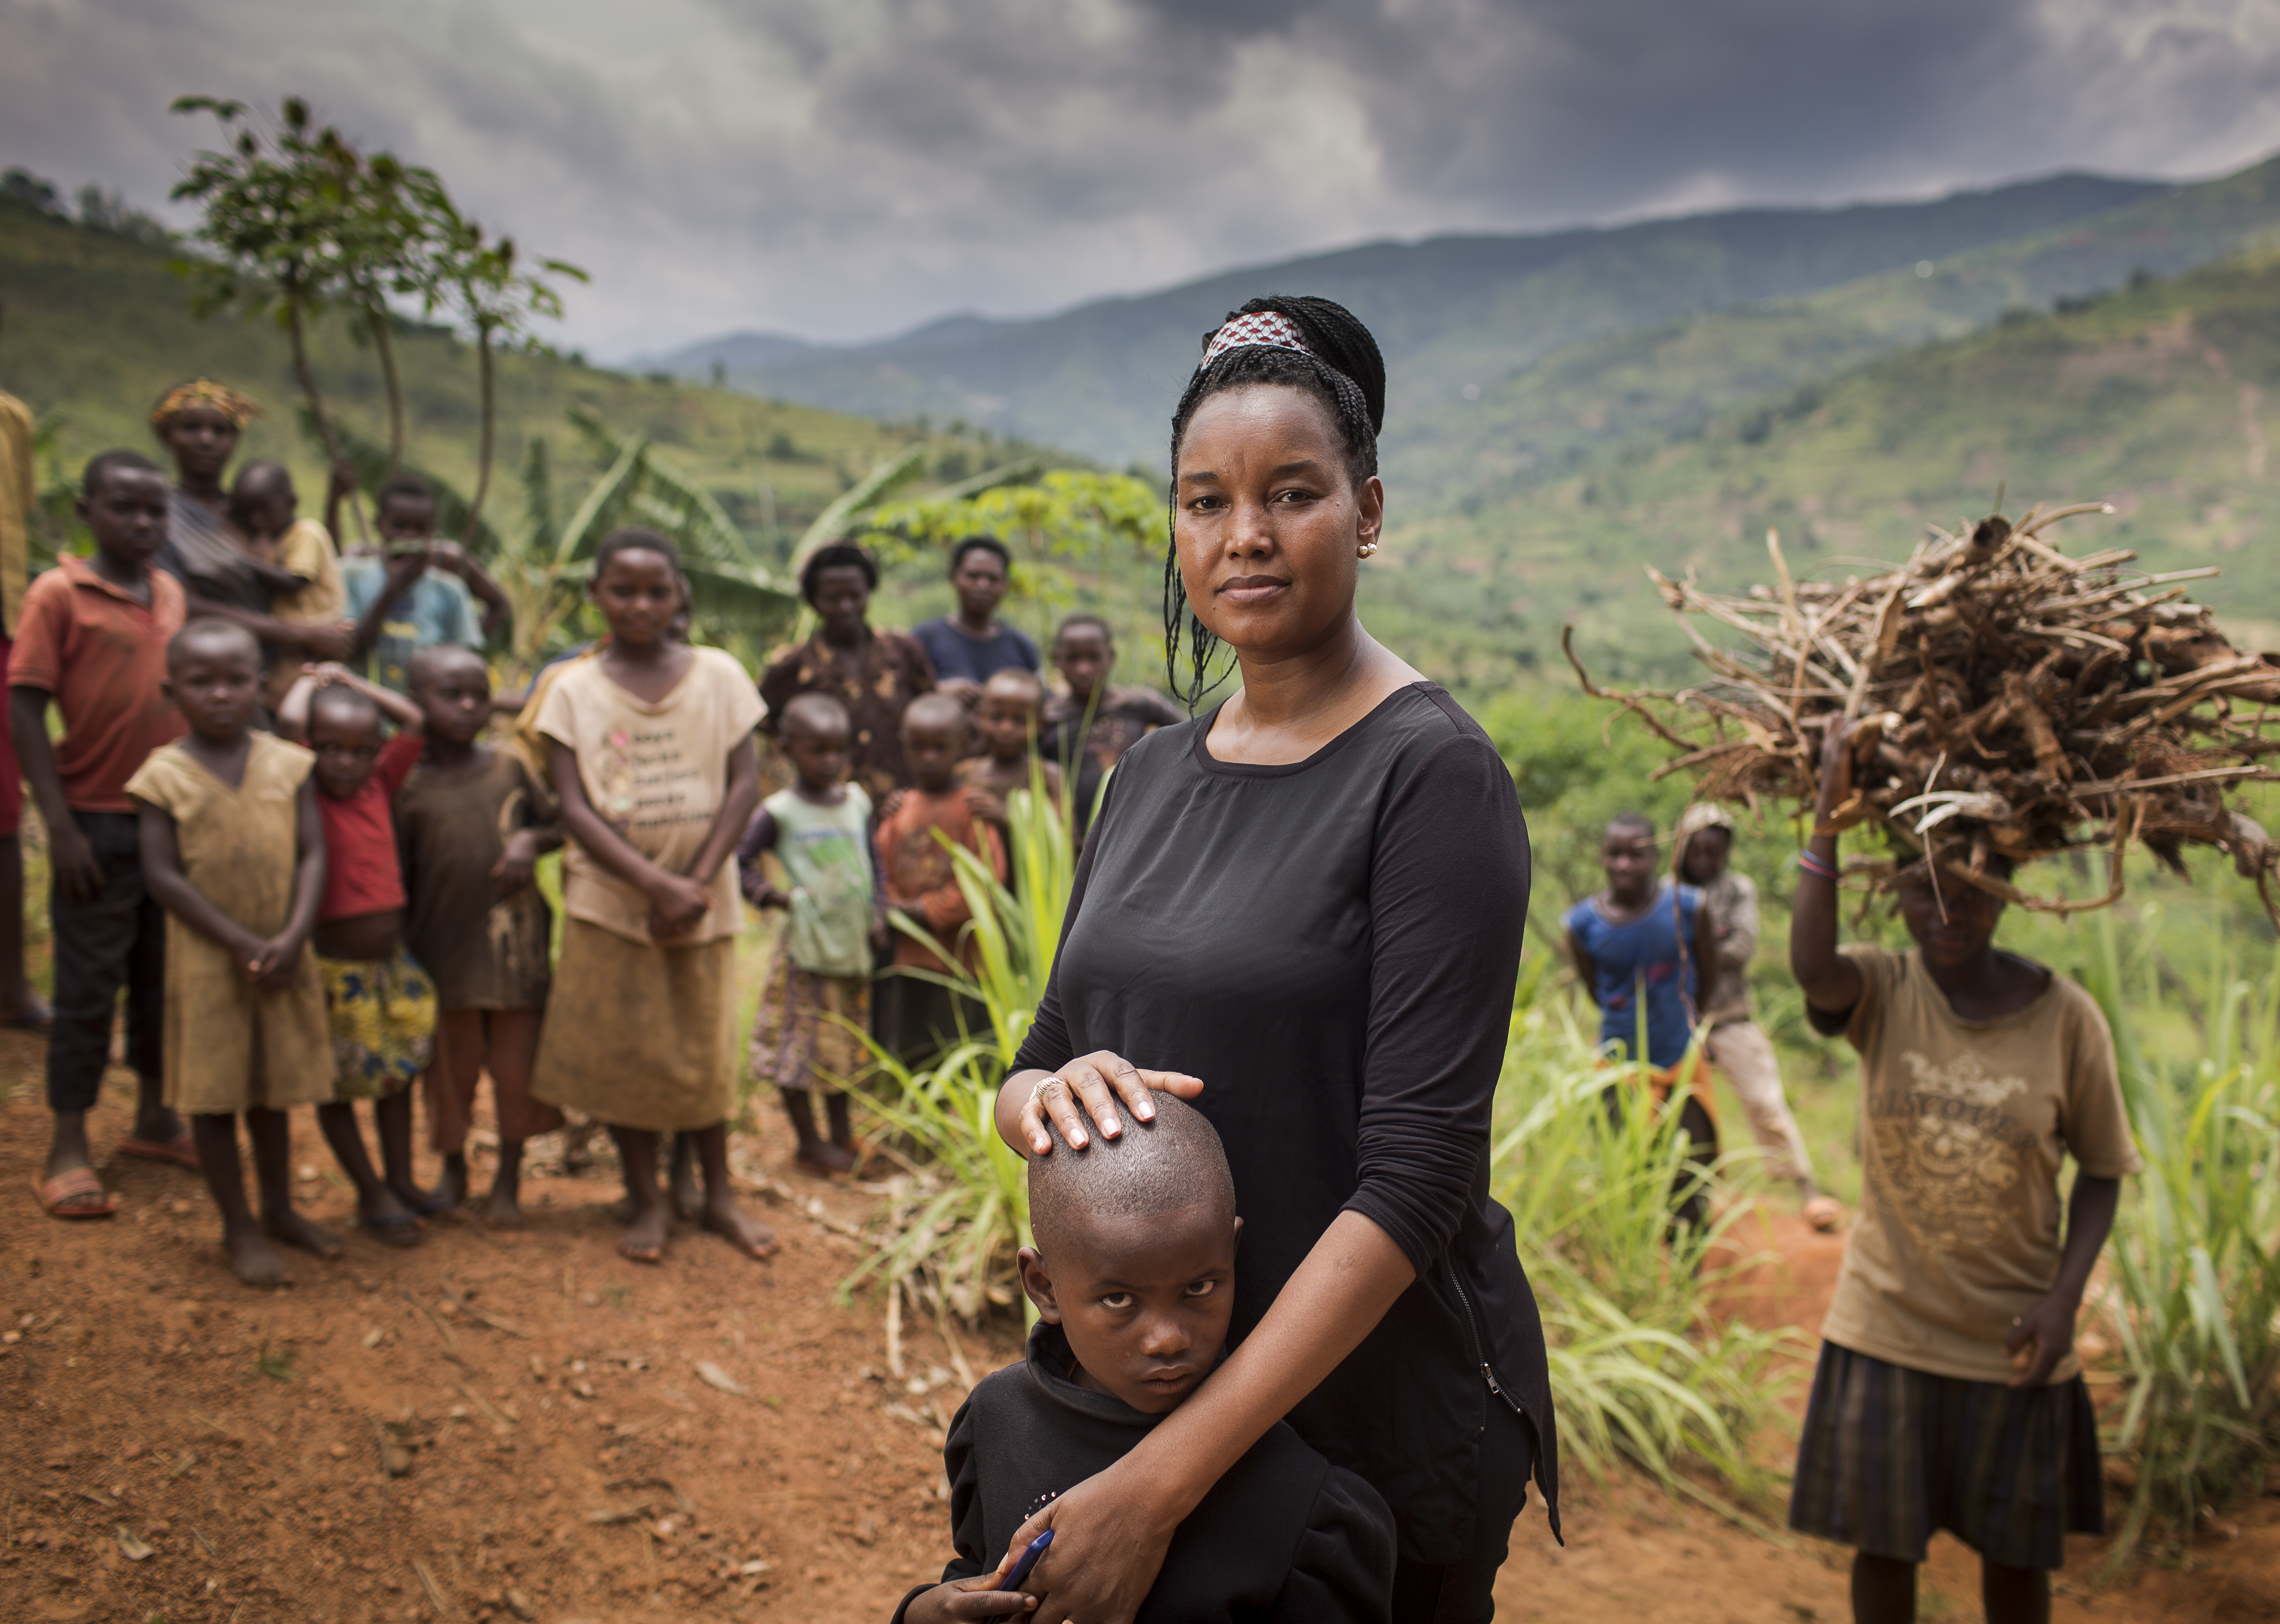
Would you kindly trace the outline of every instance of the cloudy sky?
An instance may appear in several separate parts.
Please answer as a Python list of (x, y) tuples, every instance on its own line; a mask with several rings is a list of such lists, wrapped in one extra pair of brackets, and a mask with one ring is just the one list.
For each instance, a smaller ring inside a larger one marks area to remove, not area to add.
[(173, 96), (196, 91), (270, 103), (289, 90), (363, 142), (439, 169), (471, 212), (596, 274), (574, 298), (566, 340), (610, 358), (744, 327), (838, 339), (881, 335), (953, 310), (1021, 315), (1317, 248), (1450, 230), (1525, 228), (1752, 203), (1911, 196), (2072, 167), (2185, 178), (2222, 172), (2280, 149), (2280, 0), (0, 0), (0, 165), (22, 164), (73, 189), (92, 179), (155, 206), (210, 125), (166, 114)]

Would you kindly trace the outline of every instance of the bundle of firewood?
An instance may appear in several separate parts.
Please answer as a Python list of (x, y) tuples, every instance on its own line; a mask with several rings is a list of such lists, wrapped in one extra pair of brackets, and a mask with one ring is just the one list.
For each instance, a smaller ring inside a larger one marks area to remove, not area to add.
[[(1880, 824), (1892, 836), (1893, 858), (1855, 858), (1852, 868), (1880, 879), (1927, 857), (1946, 872), (2028, 906), (2059, 912), (2105, 905), (2122, 895), (2122, 853), (2133, 840), (2181, 870), (2183, 846), (2198, 843), (2226, 850), (2280, 920), (2269, 881), (2280, 854), (2253, 821), (2224, 804), (2229, 787), (2280, 776), (2264, 764), (2280, 747), (2280, 657), (2238, 651), (2181, 583), (2219, 573), (2211, 567), (2152, 574), (2127, 570), (2135, 553), (2112, 549), (2072, 558), (2044, 538), (2059, 520), (2111, 508), (2089, 504), (1934, 533), (1899, 570), (1864, 579), (1795, 581), (1769, 534), (1775, 584), (1729, 596), (1649, 571), (1714, 680), (1683, 690), (1602, 694), (1568, 649), (1584, 689), (1628, 705), (1675, 752), (1656, 774), (1693, 774), (1697, 797), (1760, 805), (1769, 798), (1814, 804), (1824, 735), (1840, 718), (1851, 724), (1851, 785), (1832, 825)], [(1996, 852), (2015, 864), (2101, 843), (2110, 849), (2107, 894), (2074, 900), (2037, 897), (1988, 871)], [(1714, 642), (1696, 622), (1715, 621), (1730, 634)]]

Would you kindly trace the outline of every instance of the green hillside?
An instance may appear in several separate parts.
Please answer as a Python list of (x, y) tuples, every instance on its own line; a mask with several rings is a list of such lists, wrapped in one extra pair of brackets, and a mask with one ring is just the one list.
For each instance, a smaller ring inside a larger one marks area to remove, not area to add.
[(1428, 650), (1438, 675), (1476, 691), (1508, 683), (1515, 668), (1556, 668), (1561, 622), (1575, 620), (1586, 657), (1609, 674), (1682, 674), (1689, 666), (1683, 641), (1640, 572), (1646, 562), (1730, 587), (1765, 578), (1764, 531), (1777, 526), (1798, 568), (1839, 573), (1902, 557), (1928, 525), (1984, 512), (2002, 487), (2013, 512), (2035, 501), (2111, 500), (2116, 516), (2074, 521), (2069, 545), (2130, 545), (2154, 569), (2215, 562), (2226, 574), (2195, 587), (2246, 641), (2280, 646), (2280, 558), (2265, 541), (2280, 510), (2268, 454), (2272, 392), (2280, 386), (2280, 254), (2266, 251), (2124, 290), (2051, 317), (2021, 312), (1985, 330), (1885, 358), (1814, 389), (1727, 412), (1678, 438), (1634, 438), (1592, 469), (1454, 512), (1396, 522), (1387, 553), (1369, 576), (1368, 617), (1380, 634)]
[[(69, 472), (96, 450), (120, 445), (157, 451), (145, 419), (151, 403), (174, 381), (208, 374), (252, 395), (268, 409), (247, 434), (245, 455), (280, 458), (294, 466), (309, 512), (322, 499), (322, 458), (296, 427), (297, 396), (282, 335), (268, 326), (191, 317), (186, 282), (167, 269), (168, 251), (0, 199), (0, 299), (5, 299), (5, 329), (0, 329), (0, 383), (57, 425), (55, 467)], [(766, 552), (778, 549), (859, 477), (919, 437), (916, 431), (711, 389), (638, 379), (563, 358), (512, 355), (501, 362), (499, 461), (489, 516), (503, 527), (521, 523), (525, 506), (518, 476), (533, 435), (547, 440), (558, 500), (598, 473), (566, 416), (582, 407), (621, 435), (645, 431), (679, 468), (705, 484)], [(447, 335), (406, 323), (397, 339), (412, 423), (408, 460), (465, 490), (473, 487), (478, 422), (474, 353)], [(350, 429), (374, 440), (385, 437), (381, 377), (371, 350), (354, 342), (344, 320), (320, 323), (312, 345), (320, 389)], [(982, 437), (928, 436), (930, 468), (944, 480), (960, 479), (1007, 454)]]
[[(945, 319), (894, 339), (853, 347), (812, 346), (754, 334), (692, 344), (656, 362), (690, 377), (709, 377), (718, 363), (731, 381), (761, 393), (880, 416), (962, 419), (1038, 437), (1108, 461), (1160, 463), (1167, 416), (1196, 361), (1198, 337), (1243, 300), (1275, 290), (1322, 294), (1347, 304), (1373, 328), (1390, 365), (1389, 450), (1421, 443), (1423, 409), (1489, 385), (1568, 345), (1711, 310), (1808, 294), (1881, 272), (2068, 227), (2173, 190), (2159, 184), (2072, 173), (1917, 203), (1859, 204), (1839, 208), (1760, 208), (1543, 234), (1438, 237), (1412, 243), (1382, 242), (1277, 264), (1234, 268), (1172, 289), (1095, 302), (1034, 320)], [(2134, 263), (2169, 271), (2215, 258), (2231, 244), (2148, 242)], [(2061, 292), (2104, 285), (2104, 281), (2060, 282)]]
[[(1496, 378), (1479, 376), (1475, 401), (1444, 388), (1388, 436), (1388, 476), (1418, 512), (1469, 510), (1575, 472), (1641, 437), (1691, 433), (1738, 404), (1789, 395), (1884, 353), (1985, 327), (2007, 310), (2044, 309), (2149, 274), (2181, 272), (2271, 240), (2280, 230), (2280, 159), (2230, 176), (2130, 204), (2115, 210), (1953, 254), (1898, 266), (1799, 296), (1710, 311), (1685, 320), (1601, 335)], [(1436, 349), (1410, 364), (1445, 374), (1459, 358)]]

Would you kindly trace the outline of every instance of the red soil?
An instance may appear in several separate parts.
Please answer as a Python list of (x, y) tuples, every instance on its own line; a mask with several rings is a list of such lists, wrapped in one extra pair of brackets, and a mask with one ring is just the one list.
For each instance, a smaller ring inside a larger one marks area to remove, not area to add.
[[(337, 1263), (296, 1257), (292, 1289), (257, 1294), (227, 1274), (204, 1189), (190, 1173), (119, 1159), (104, 1170), (127, 1205), (109, 1223), (64, 1225), (38, 1216), (26, 1187), (46, 1140), (36, 1039), (0, 1033), (0, 1323), (17, 1336), (0, 1355), (0, 1619), (225, 1624), (531, 1618), (552, 1623), (887, 1616), (900, 1591), (934, 1570), (947, 1549), (936, 1429), (959, 1402), (960, 1361), (975, 1376), (1016, 1355), (1013, 1331), (949, 1342), (924, 1325), (909, 1330), (906, 1383), (890, 1382), (878, 1312), (833, 1298), (860, 1250), (830, 1226), (861, 1221), (873, 1197), (791, 1174), (787, 1135), (769, 1113), (736, 1150), (784, 1251), (764, 1265), (683, 1229), (658, 1268), (621, 1260), (612, 1248), (612, 1164), (578, 1178), (542, 1171), (527, 1186), (531, 1224), (518, 1234), (444, 1221), (408, 1253), (352, 1235)], [(1555, 1548), (1531, 1507), (1499, 1588), (1500, 1616), (1593, 1624), (1652, 1614), (1788, 1624), (1847, 1618), (1843, 1553), (1769, 1542), (1627, 1479), (1601, 1487), (1575, 1474), (1564, 1507), (1568, 1548)], [(2058, 1617), (2159, 1620), (2280, 1619), (2280, 1502), (2266, 1500), (2201, 1543), (2192, 1572), (2141, 1571), (2099, 1597), (2068, 1588)], [(1816, 1323), (1840, 1248), (1776, 1214), (1761, 1233), (1783, 1260), (1758, 1267), (1733, 1299), (1754, 1322)], [(1934, 1553), (1925, 1617), (1976, 1617), (1975, 1566), (1951, 1541)], [(308, 1209), (345, 1226), (350, 1205), (310, 1121), (296, 1122)], [(127, 1125), (115, 1085), (91, 1124), (97, 1147), (114, 1145)], [(2082, 1541), (2069, 1585), (2081, 1586), (2097, 1551)]]

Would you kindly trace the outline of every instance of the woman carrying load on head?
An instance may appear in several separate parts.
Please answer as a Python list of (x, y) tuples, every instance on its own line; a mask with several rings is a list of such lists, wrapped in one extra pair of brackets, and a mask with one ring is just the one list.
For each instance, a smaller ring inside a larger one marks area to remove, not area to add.
[[(1863, 1194), (1829, 1309), (1793, 1476), (1791, 1527), (1856, 1549), (1851, 1593), (1856, 1624), (1905, 1624), (1916, 1617), (1916, 1574), (1931, 1534), (1945, 1528), (1980, 1553), (1984, 1612), (1991, 1624), (2042, 1624), (2050, 1617), (2050, 1571), (2063, 1566), (2067, 1534), (2105, 1531), (2097, 1420), (2073, 1345), (2083, 1295), (2118, 1208), (2120, 1178), (2138, 1170), (2109, 1029), (2094, 999), (2076, 981), (1993, 943), (2004, 902), (1936, 866), (1968, 844), (1941, 845), (1953, 824), (1934, 835), (1930, 853), (1897, 874), (1898, 912), (1915, 945), (1904, 954), (1838, 940), (1837, 836), (1830, 826), (1851, 778), (1848, 727), (1838, 721), (1825, 735), (1816, 816), (1794, 899), (1789, 958), (1816, 1031), (1845, 1037), (1860, 1056)], [(2069, 1152), (2078, 1164), (2071, 1192), (2062, 1198), (2059, 1177)], [(2010, 858), (1987, 858), (1992, 879), (2008, 880)]]
[[(1384, 366), (1366, 327), (1326, 299), (1254, 300), (1213, 334), (1173, 420), (1173, 543), (1167, 573), (1167, 640), (1189, 650), (1192, 707), (1219, 644), (1232, 648), (1243, 686), (1208, 712), (1142, 736), (1121, 758), (1083, 852), (1051, 986), (996, 1109), (1000, 1135), (1027, 1156), (1082, 1153), (1089, 1119), (1111, 1137), (1152, 1115), (1152, 1089), (1192, 1100), (1223, 1138), (1246, 1228), (1237, 1265), (1232, 1353), (1198, 1391), (1112, 1469), (1069, 1489), (1021, 1532), (1057, 1531), (1041, 1565), (1036, 1624), (1122, 1624), (1148, 1593), (1173, 1530), (1222, 1474), (1278, 1419), (1383, 1494), (1398, 1526), (1395, 1620), (1475, 1620), (1492, 1617), (1491, 1585), (1532, 1471), (1556, 1517), (1555, 1438), (1540, 1325), (1505, 1211), (1488, 1197), (1489, 1128), (1527, 912), (1529, 849), (1512, 780), (1483, 732), (1444, 692), (1366, 633), (1354, 609), (1360, 560), (1379, 550), (1384, 509), (1375, 446), (1384, 403)], [(1075, 1150), (1053, 1151), (1046, 1117)]]
[(350, 632), (334, 621), (296, 621), (273, 615), (273, 601), (301, 593), (310, 583), (305, 578), (255, 556), (230, 514), (230, 495), (221, 481), (248, 423), (262, 411), (256, 401), (224, 385), (200, 378), (170, 389), (153, 408), (149, 422), (173, 461), (177, 475), (170, 494), (169, 534), (152, 563), (181, 582), (191, 618), (212, 615), (238, 622), (262, 640), (266, 660), (341, 659), (349, 653)]

